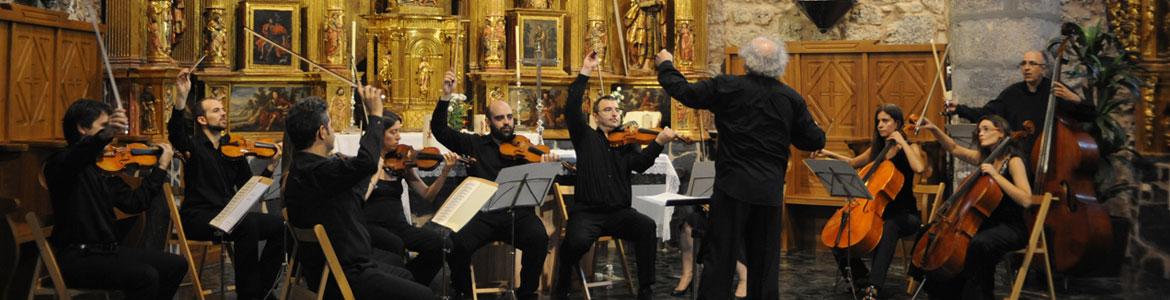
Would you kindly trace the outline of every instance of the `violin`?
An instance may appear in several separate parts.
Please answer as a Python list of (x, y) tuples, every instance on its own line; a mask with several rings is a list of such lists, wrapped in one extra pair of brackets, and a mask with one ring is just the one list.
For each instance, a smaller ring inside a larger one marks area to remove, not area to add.
[(515, 135), (512, 140), (501, 144), (499, 148), (501, 156), (514, 160), (523, 160), (530, 163), (538, 163), (542, 161), (542, 156), (552, 151), (547, 145), (537, 145), (532, 143), (528, 138), (521, 135)]
[[(833, 217), (829, 218), (821, 233), (821, 240), (823, 244), (831, 248), (846, 250), (852, 255), (860, 256), (870, 252), (876, 247), (884, 231), (882, 215), (886, 206), (893, 201), (906, 182), (904, 175), (896, 169), (893, 163), (886, 158), (888, 153), (896, 145), (892, 140), (887, 140), (880, 152), (873, 157), (874, 159), (859, 171), (863, 175), (862, 179), (873, 199), (854, 199), (836, 211)], [(846, 213), (849, 218), (842, 218)]]
[(229, 134), (229, 141), (220, 145), (220, 151), (226, 156), (230, 158), (240, 158), (246, 156), (253, 156), (261, 158), (272, 158), (278, 153), (279, 147), (272, 139), (266, 139), (250, 140), (235, 134)]
[(140, 143), (132, 143), (124, 146), (107, 145), (102, 154), (101, 158), (97, 161), (96, 165), (101, 169), (108, 172), (118, 172), (128, 167), (147, 167), (156, 166), (163, 151), (161, 148)]
[[(627, 144), (647, 145), (655, 141), (661, 130), (659, 129), (651, 129), (639, 128), (635, 126), (627, 126), (625, 129), (612, 131), (607, 135), (607, 139), (609, 142), (611, 147), (618, 147)], [(676, 135), (673, 139), (689, 144), (696, 142), (693, 139), (679, 135)]]
[[(932, 219), (937, 221), (927, 224), (928, 228), (915, 245), (912, 255), (912, 264), (930, 277), (944, 280), (952, 278), (961, 272), (965, 264), (967, 251), (971, 241), (984, 221), (991, 215), (1002, 201), (1004, 194), (1001, 188), (990, 175), (977, 172), (966, 178), (950, 197), (937, 209)], [(994, 163), (1014, 140), (1019, 140), (1031, 134), (1032, 128), (1030, 120), (1023, 131), (1016, 131), (1003, 139), (980, 164)]]
[[(411, 145), (398, 144), (394, 150), (386, 153), (383, 158), (384, 169), (388, 171), (400, 173), (409, 168), (417, 168), (421, 170), (428, 171), (435, 169), (445, 158), (437, 147), (425, 147), (420, 150), (414, 149)], [(460, 157), (458, 162), (469, 163), (475, 163), (474, 159), (470, 158)]]

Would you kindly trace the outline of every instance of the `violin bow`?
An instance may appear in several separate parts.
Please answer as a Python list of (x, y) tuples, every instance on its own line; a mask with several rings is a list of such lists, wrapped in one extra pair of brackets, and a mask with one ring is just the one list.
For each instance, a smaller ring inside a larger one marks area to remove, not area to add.
[[(120, 110), (123, 109), (122, 102), (112, 70), (108, 52), (101, 34), (101, 32), (96, 18), (91, 18), (91, 22), (102, 56), (102, 60), (104, 64), (109, 81), (111, 92), (113, 94), (115, 101), (115, 108)], [(123, 131), (123, 134), (128, 134), (128, 128)]]
[(248, 33), (261, 40), (279, 49), (288, 53), (292, 56), (308, 64), (325, 72), (355, 88), (361, 88), (355, 82), (329, 69), (323, 67), (319, 64), (309, 59), (304, 57), (297, 53), (257, 33), (253, 30), (247, 27), (240, 27)]
[(940, 60), (934, 39), (933, 38), (929, 41), (932, 49), (932, 54), (936, 63), (936, 75), (931, 85), (929, 93), (927, 95), (927, 100), (923, 108), (918, 121), (916, 121), (914, 135), (917, 136), (920, 131), (923, 120), (926, 116), (926, 113), (932, 101), (934, 93), (938, 85), (944, 85), (943, 89), (945, 94), (945, 81), (942, 81), (944, 76), (943, 73), (943, 69), (942, 65), (949, 52), (950, 46), (949, 42), (945, 47), (942, 56), (941, 56), (943, 60)]

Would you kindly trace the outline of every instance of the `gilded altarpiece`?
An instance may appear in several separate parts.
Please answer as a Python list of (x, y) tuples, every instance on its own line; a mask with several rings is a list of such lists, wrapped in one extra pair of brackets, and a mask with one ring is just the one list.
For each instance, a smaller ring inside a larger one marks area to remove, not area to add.
[(1142, 154), (1170, 154), (1170, 91), (1165, 87), (1170, 86), (1170, 0), (1141, 0), (1131, 1), (1109, 0), (1105, 1), (1110, 28), (1120, 38), (1127, 50), (1136, 53), (1140, 64), (1146, 71), (1143, 76), (1147, 84), (1142, 88), (1141, 97), (1135, 106), (1135, 126), (1134, 135), (1136, 147)]
[[(366, 57), (370, 58), (366, 71), (370, 83), (387, 90), (386, 108), (399, 112), (403, 119), (403, 129), (408, 130), (422, 130), (441, 94), (441, 85), (445, 71), (452, 70), (462, 79), (465, 71), (464, 51), (467, 22), (457, 17), (440, 15), (390, 13), (366, 16), (366, 20), (369, 25), (365, 30), (368, 38)], [(432, 11), (424, 7), (418, 9), (423, 13)], [(402, 11), (412, 11), (400, 6)]]

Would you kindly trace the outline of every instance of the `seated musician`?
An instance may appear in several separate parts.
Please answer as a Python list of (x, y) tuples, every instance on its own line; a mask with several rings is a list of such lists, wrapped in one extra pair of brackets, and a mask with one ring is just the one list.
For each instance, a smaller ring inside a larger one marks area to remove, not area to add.
[[(516, 209), (514, 223), (510, 213), (504, 209), (488, 212), (479, 212), (458, 232), (451, 236), (454, 246), (452, 253), (447, 257), (455, 290), (466, 298), (471, 299), (470, 260), (475, 251), (492, 241), (511, 242), (514, 224), (515, 247), (522, 250), (519, 287), (515, 292), (518, 299), (536, 299), (536, 293), (548, 249), (548, 237), (543, 223), (536, 214), (534, 208)], [(503, 157), (500, 152), (500, 144), (510, 141), (515, 137), (513, 111), (507, 103), (500, 101), (489, 103), (487, 113), (490, 124), (490, 134), (484, 136), (459, 132), (449, 127), (447, 121), (448, 106), (457, 80), (453, 72), (446, 72), (443, 84), (443, 95), (437, 103), (430, 124), (433, 135), (441, 144), (452, 151), (475, 159), (476, 163), (468, 166), (468, 175), (494, 181), (501, 169), (526, 163), (522, 161)], [(555, 155), (547, 154), (543, 159), (547, 161), (557, 161)]]
[[(925, 288), (932, 298), (955, 299), (962, 298), (994, 299), (994, 268), (1007, 252), (1024, 248), (1027, 239), (1026, 226), (1024, 220), (1024, 210), (1032, 204), (1031, 189), (1024, 161), (1017, 147), (1013, 145), (992, 163), (980, 165), (980, 172), (989, 176), (999, 185), (1005, 197), (981, 226), (970, 242), (963, 270), (960, 274), (947, 281), (927, 280)], [(991, 154), (992, 149), (1011, 133), (1011, 127), (1006, 120), (999, 116), (991, 115), (983, 117), (978, 123), (977, 138), (979, 145), (977, 150), (958, 146), (953, 139), (927, 120), (923, 121), (922, 129), (930, 131), (939, 141), (943, 149), (949, 152), (962, 161), (972, 164), (978, 164)]]
[(162, 187), (169, 179), (167, 171), (172, 160), (172, 148), (166, 144), (157, 145), (163, 150), (156, 168), (150, 168), (138, 188), (133, 188), (117, 176), (99, 169), (96, 164), (115, 134), (129, 128), (124, 109), (113, 110), (107, 103), (84, 99), (71, 103), (64, 115), (62, 126), (68, 146), (63, 150), (53, 154), (46, 161), (43, 169), (51, 199), (55, 223), (51, 240), (59, 267), (69, 288), (122, 290), (127, 299), (172, 299), (187, 271), (187, 264), (181, 257), (158, 250), (132, 248), (118, 245), (120, 238), (116, 233), (114, 207), (126, 213), (138, 213), (147, 210), (154, 201), (161, 201)]
[(581, 108), (590, 73), (599, 65), (596, 53), (591, 52), (585, 57), (579, 74), (570, 87), (565, 113), (571, 140), (576, 150), (578, 178), (575, 201), (570, 210), (565, 238), (560, 247), (557, 282), (554, 289), (554, 299), (567, 299), (574, 272), (581, 258), (601, 235), (609, 235), (633, 242), (637, 263), (639, 291), (637, 299), (652, 299), (656, 253), (656, 223), (649, 217), (631, 208), (632, 193), (631, 172), (643, 172), (652, 166), (666, 144), (674, 138), (674, 132), (668, 128), (663, 129), (646, 149), (641, 150), (639, 145), (633, 144), (611, 147), (606, 135), (619, 129), (621, 113), (616, 99), (604, 96), (595, 101), (592, 110), (598, 125), (597, 130), (591, 129)]
[[(192, 85), (189, 69), (183, 69), (180, 73), (177, 84), (177, 96), (168, 126), (168, 139), (179, 153), (189, 155), (185, 161), (184, 175), (186, 180), (185, 199), (180, 211), (185, 232), (190, 239), (208, 241), (221, 239), (215, 236), (217, 229), (209, 224), (227, 205), (235, 193), (254, 175), (246, 158), (229, 158), (220, 151), (219, 145), (229, 142), (229, 137), (223, 133), (228, 124), (228, 116), (221, 99), (205, 98), (191, 105), (190, 115), (186, 110), (188, 95)], [(250, 212), (243, 217), (226, 239), (234, 242), (233, 264), (238, 292), (240, 299), (264, 299), (269, 293), (280, 271), (283, 261), (284, 228), (282, 219), (276, 215)], [(274, 156), (270, 161), (265, 172), (260, 176), (270, 176), (279, 158)], [(264, 241), (263, 252), (259, 245)]]
[[(402, 261), (387, 253), (372, 249), (369, 233), (362, 215), (363, 196), (368, 187), (368, 180), (376, 173), (382, 144), (379, 140), (383, 131), (381, 90), (367, 86), (359, 91), (367, 113), (368, 123), (359, 142), (360, 146), (356, 157), (340, 157), (332, 155), (335, 136), (325, 101), (318, 97), (303, 98), (291, 108), (286, 122), (286, 133), (296, 152), (287, 173), (284, 195), (290, 224), (299, 228), (310, 228), (319, 223), (324, 226), (357, 299), (433, 299), (434, 295), (427, 286), (414, 282), (409, 271), (393, 266), (394, 260)], [(319, 274), (324, 266), (324, 260), (319, 246), (311, 245), (300, 247), (302, 261), (305, 267), (303, 274)], [(320, 276), (306, 276), (311, 287), (319, 284)], [(335, 281), (330, 280), (329, 297), (337, 297)]]
[[(846, 161), (855, 168), (860, 168), (873, 161), (887, 143), (893, 148), (887, 150), (886, 158), (904, 178), (905, 182), (891, 203), (888, 203), (882, 215), (883, 225), (883, 234), (872, 254), (872, 271), (866, 269), (860, 257), (849, 257), (839, 248), (834, 248), (834, 254), (843, 277), (856, 286), (863, 287), (864, 299), (874, 299), (878, 297), (878, 291), (883, 287), (899, 238), (916, 234), (922, 222), (913, 191), (915, 175), (922, 172), (926, 167), (923, 152), (920, 145), (908, 143), (902, 131), (905, 122), (903, 112), (897, 105), (887, 103), (878, 106), (874, 118), (875, 129), (870, 147), (859, 155), (851, 158), (826, 150), (821, 150), (820, 154), (836, 159)], [(851, 267), (852, 278), (846, 273), (846, 263)]]
[[(403, 179), (409, 185), (410, 189), (419, 194), (427, 201), (433, 201), (443, 186), (450, 171), (458, 162), (458, 156), (453, 153), (446, 153), (444, 157), (444, 164), (441, 173), (433, 183), (428, 185), (420, 178), (416, 167), (409, 167), (401, 172), (378, 168), (363, 210), (374, 247), (404, 255), (402, 248), (417, 252), (418, 256), (405, 265), (411, 272), (416, 282), (428, 286), (442, 267), (443, 237), (436, 231), (415, 227), (407, 219), (410, 213), (403, 206)], [(382, 118), (384, 123), (382, 157), (393, 151), (399, 144), (401, 138), (399, 131), (402, 126), (401, 118), (393, 112), (385, 111)], [(388, 242), (393, 246), (379, 245), (389, 240), (400, 242)]]

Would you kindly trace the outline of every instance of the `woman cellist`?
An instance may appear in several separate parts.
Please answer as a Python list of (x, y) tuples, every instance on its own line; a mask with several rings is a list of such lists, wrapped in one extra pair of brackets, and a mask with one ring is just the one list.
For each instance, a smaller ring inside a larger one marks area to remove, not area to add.
[[(971, 240), (967, 252), (962, 272), (947, 281), (927, 281), (925, 288), (932, 298), (955, 299), (994, 299), (994, 268), (1007, 252), (1024, 248), (1027, 236), (1023, 210), (1031, 205), (1031, 189), (1024, 161), (1017, 147), (1010, 147), (991, 163), (980, 165), (980, 171), (992, 178), (1011, 201), (1002, 201), (984, 222)], [(997, 145), (1012, 131), (1005, 118), (994, 115), (984, 116), (979, 122), (976, 136), (978, 143), (978, 150), (958, 146), (953, 139), (927, 120), (923, 121), (922, 129), (929, 130), (938, 140), (943, 150), (950, 152), (954, 157), (971, 164), (980, 164), (992, 150)]]
[[(428, 201), (433, 201), (444, 184), (448, 174), (459, 161), (457, 154), (450, 152), (443, 155), (445, 163), (440, 174), (432, 184), (428, 185), (420, 178), (416, 168), (408, 168), (400, 173), (387, 171), (383, 168), (379, 168), (368, 191), (363, 211), (374, 247), (404, 256), (403, 247), (419, 255), (405, 265), (416, 281), (427, 286), (442, 267), (443, 239), (437, 232), (413, 226), (406, 219), (407, 214), (402, 203), (403, 181), (414, 191)], [(396, 114), (388, 110), (383, 113), (383, 124), (387, 124), (384, 133), (382, 152), (383, 157), (396, 149), (401, 139), (399, 131), (402, 126), (401, 118)]]
[[(912, 184), (914, 175), (922, 172), (926, 166), (922, 148), (917, 144), (908, 142), (902, 132), (905, 122), (902, 110), (894, 104), (883, 104), (878, 106), (874, 116), (874, 129), (871, 147), (856, 157), (851, 158), (826, 150), (820, 150), (819, 155), (846, 161), (855, 168), (859, 168), (873, 161), (875, 156), (881, 152), (883, 146), (889, 144), (890, 149), (886, 151), (886, 157), (906, 181), (893, 200), (886, 207), (882, 214), (883, 226), (883, 234), (873, 252), (872, 271), (867, 271), (859, 256), (848, 259), (844, 251), (835, 248), (834, 253), (843, 277), (848, 277), (845, 267), (848, 262), (853, 274), (853, 278), (845, 278), (858, 287), (863, 287), (864, 299), (874, 299), (878, 297), (878, 289), (882, 287), (895, 251), (898, 238), (916, 233), (921, 223)], [(862, 282), (862, 278), (867, 278), (869, 282)]]

